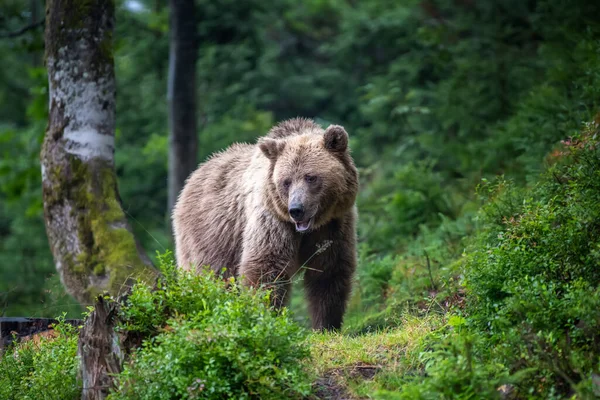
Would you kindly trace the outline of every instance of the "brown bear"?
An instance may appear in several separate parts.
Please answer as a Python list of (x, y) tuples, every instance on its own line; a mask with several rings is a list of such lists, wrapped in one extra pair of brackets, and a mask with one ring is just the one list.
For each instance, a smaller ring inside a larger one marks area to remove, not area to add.
[(325, 129), (309, 119), (295, 118), (276, 125), (255, 144), (234, 144), (224, 151), (214, 155), (201, 165), (188, 179), (179, 196), (173, 211), (173, 225), (178, 265), (183, 268), (196, 268), (208, 265), (219, 273), (224, 267), (228, 276), (242, 277), (242, 283), (250, 285), (263, 285), (272, 290), (271, 299), (274, 306), (279, 307), (287, 303), (292, 277), (303, 270), (303, 281), (312, 321), (313, 329), (340, 329), (351, 287), (351, 283), (356, 266), (356, 227), (357, 212), (355, 204), (358, 188), (358, 174), (348, 147), (348, 135), (342, 126), (332, 125)]

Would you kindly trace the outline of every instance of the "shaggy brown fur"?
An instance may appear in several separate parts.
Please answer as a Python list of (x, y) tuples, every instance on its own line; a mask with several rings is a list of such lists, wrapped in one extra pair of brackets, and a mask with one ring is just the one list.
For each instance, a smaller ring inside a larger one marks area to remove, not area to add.
[(278, 307), (287, 303), (291, 278), (304, 266), (304, 284), (314, 329), (336, 329), (341, 326), (356, 265), (356, 225), (357, 212), (354, 204), (358, 189), (358, 174), (348, 148), (348, 135), (342, 127), (333, 124), (325, 130), (311, 120), (297, 118), (283, 122), (275, 127), (255, 145), (236, 144), (206, 161), (190, 176), (180, 195), (173, 212), (173, 223), (178, 265), (184, 268), (197, 268), (206, 264), (217, 271), (227, 267), (226, 276), (242, 277), (245, 284), (266, 286), (273, 289), (272, 302)]

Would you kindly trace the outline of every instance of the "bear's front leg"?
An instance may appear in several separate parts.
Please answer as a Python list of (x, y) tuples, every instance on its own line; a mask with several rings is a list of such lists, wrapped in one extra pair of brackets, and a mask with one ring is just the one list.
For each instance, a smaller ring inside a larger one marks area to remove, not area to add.
[(346, 309), (347, 302), (351, 291), (352, 273), (348, 269), (340, 268), (335, 268), (336, 272), (326, 270), (321, 273), (313, 270), (306, 271), (304, 279), (304, 284), (312, 321), (312, 328), (318, 330), (339, 330), (341, 327)]
[(271, 305), (278, 309), (287, 304), (291, 287), (290, 277), (296, 269), (296, 261), (299, 244), (298, 238), (294, 236), (293, 226), (280, 221), (267, 212), (263, 212), (248, 219), (244, 233), (243, 248), (241, 260), (237, 276), (242, 276), (242, 284), (254, 287), (263, 287), (271, 290)]
[[(354, 228), (355, 220), (354, 215), (350, 214), (341, 222), (335, 221), (330, 228), (328, 234), (320, 235), (321, 247), (325, 241), (328, 247), (319, 254), (312, 258), (304, 275), (304, 286), (311, 316), (313, 329), (320, 330), (337, 330), (341, 327), (348, 300), (351, 292), (353, 275), (356, 268), (356, 236)], [(306, 241), (310, 247), (317, 247), (315, 241)], [(307, 250), (303, 245), (302, 252), (308, 255)]]

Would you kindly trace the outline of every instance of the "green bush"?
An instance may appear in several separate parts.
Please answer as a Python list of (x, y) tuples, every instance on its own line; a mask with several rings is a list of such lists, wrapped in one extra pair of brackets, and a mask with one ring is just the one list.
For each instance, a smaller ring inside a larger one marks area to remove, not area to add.
[(600, 360), (600, 234), (600, 139), (597, 125), (591, 123), (582, 134), (565, 141), (563, 147), (553, 153), (555, 163), (535, 186), (526, 192), (513, 190), (510, 185), (496, 185), (498, 196), (484, 207), (483, 228), (467, 250), (465, 260), (466, 283), (469, 294), (469, 310), (474, 328), (485, 334), (493, 348), (491, 357), (514, 369), (531, 368), (533, 372), (521, 383), (523, 392), (542, 397), (575, 394), (585, 399), (592, 394), (591, 375), (597, 373)]
[(39, 342), (31, 340), (6, 348), (0, 359), (0, 398), (7, 400), (27, 399), (34, 400), (40, 399), (57, 400), (73, 400), (81, 397), (81, 388), (77, 381), (77, 347), (78, 329), (64, 322), (64, 315), (55, 326), (56, 337), (50, 338), (39, 336)]
[[(116, 376), (116, 389), (109, 395), (111, 399), (148, 399), (179, 398), (214, 399), (221, 398), (258, 399), (301, 398), (310, 393), (311, 385), (303, 364), (310, 355), (306, 342), (306, 332), (289, 318), (287, 308), (277, 313), (269, 305), (269, 293), (244, 287), (232, 280), (217, 279), (210, 270), (200, 275), (176, 269), (170, 253), (158, 256), (164, 275), (155, 289), (142, 284), (135, 285), (119, 312), (119, 331), (140, 341), (141, 345), (134, 349), (122, 372)], [(55, 328), (56, 337), (24, 342), (8, 348), (0, 360), (0, 399), (75, 399), (80, 397), (81, 387), (77, 379), (77, 349), (78, 329), (64, 323), (64, 315)]]
[(175, 269), (168, 256), (163, 256), (161, 261), (166, 276), (154, 291), (143, 285), (135, 286), (120, 314), (124, 322), (119, 329), (149, 337), (134, 353), (121, 374), (117, 377), (118, 389), (109, 396), (112, 400), (123, 399), (197, 398), (202, 399), (231, 398), (259, 398), (263, 399), (300, 398), (310, 392), (310, 383), (301, 363), (310, 355), (305, 342), (305, 332), (289, 318), (287, 310), (276, 313), (269, 306), (268, 293), (244, 288), (232, 280), (226, 281), (218, 279), (208, 269), (205, 274), (197, 275)]
[[(463, 241), (465, 247), (460, 257), (430, 250), (439, 237), (439, 232), (420, 235), (430, 253), (446, 261), (446, 266), (433, 271), (439, 291), (432, 294), (427, 311), (431, 313), (447, 297), (449, 301), (446, 326), (427, 335), (418, 366), (375, 394), (378, 399), (437, 399), (504, 398), (503, 392), (510, 393), (509, 398), (548, 399), (589, 399), (600, 394), (598, 382), (600, 363), (600, 210), (600, 135), (597, 124), (588, 124), (582, 133), (565, 141), (546, 158), (552, 163), (532, 187), (524, 188), (500, 178), (485, 182), (478, 188), (484, 204), (474, 221), (477, 227), (477, 233)], [(393, 306), (402, 303), (405, 309), (429, 286), (421, 262), (406, 256), (393, 259), (394, 263), (380, 261), (367, 263), (368, 269), (359, 275), (364, 298), (377, 299), (372, 295), (385, 286), (387, 295), (385, 312), (379, 314), (381, 324), (389, 325), (389, 317), (403, 312)], [(462, 300), (453, 296), (458, 288), (451, 281), (453, 277), (461, 279)], [(416, 241), (408, 247), (408, 254), (419, 248)]]

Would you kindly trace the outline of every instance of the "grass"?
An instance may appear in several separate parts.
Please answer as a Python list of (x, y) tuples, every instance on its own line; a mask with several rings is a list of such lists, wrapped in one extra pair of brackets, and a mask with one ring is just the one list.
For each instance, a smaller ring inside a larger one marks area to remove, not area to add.
[(342, 394), (344, 398), (367, 398), (381, 390), (393, 390), (401, 386), (405, 374), (414, 375), (422, 370), (420, 355), (424, 345), (424, 338), (430, 333), (444, 326), (444, 318), (439, 314), (432, 314), (422, 317), (405, 315), (399, 327), (358, 335), (350, 335), (339, 333), (315, 333), (309, 336), (309, 340), (312, 356), (311, 372), (318, 377), (316, 381), (316, 394), (324, 399)]

